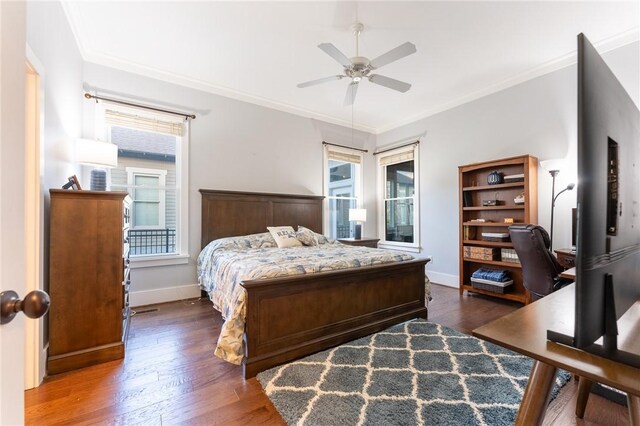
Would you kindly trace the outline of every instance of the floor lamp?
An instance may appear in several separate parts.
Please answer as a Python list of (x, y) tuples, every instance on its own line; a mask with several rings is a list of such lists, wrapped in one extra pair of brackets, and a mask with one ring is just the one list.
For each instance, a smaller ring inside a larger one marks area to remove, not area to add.
[(559, 174), (561, 166), (563, 162), (562, 160), (545, 160), (540, 162), (540, 164), (543, 168), (547, 169), (550, 174), (552, 178), (552, 200), (551, 207), (550, 230), (550, 250), (553, 250), (553, 241), (554, 219), (555, 202), (560, 195), (565, 192), (571, 190), (575, 187), (575, 184), (573, 183), (568, 184), (564, 189), (556, 194), (555, 191), (555, 184), (556, 176)]

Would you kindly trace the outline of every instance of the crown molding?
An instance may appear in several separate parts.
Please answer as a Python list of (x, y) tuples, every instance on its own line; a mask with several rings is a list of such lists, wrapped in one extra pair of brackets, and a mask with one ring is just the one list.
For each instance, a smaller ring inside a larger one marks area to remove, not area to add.
[[(378, 135), (429, 117), (517, 85), (575, 64), (577, 60), (577, 55), (575, 51), (471, 93), (420, 112), (398, 121), (376, 127), (359, 123), (355, 123), (336, 117), (319, 113), (292, 105), (261, 97), (226, 87), (217, 85), (198, 79), (150, 67), (120, 58), (108, 55), (93, 52), (83, 43), (79, 28), (76, 24), (81, 18), (71, 4), (67, 2), (62, 2), (62, 6), (82, 57), (85, 61), (139, 75), (225, 97), (300, 116), (359, 130)], [(624, 46), (640, 40), (640, 30), (636, 28), (594, 43), (594, 45), (601, 54)]]
[[(412, 123), (417, 121), (454, 108), (470, 102), (498, 92), (536, 78), (573, 65), (577, 63), (577, 50), (567, 54), (534, 68), (518, 74), (482, 89), (448, 102), (442, 104), (388, 125), (376, 128), (376, 134), (380, 134)], [(640, 30), (637, 28), (606, 39), (593, 44), (601, 54), (605, 53), (638, 41), (640, 40)]]

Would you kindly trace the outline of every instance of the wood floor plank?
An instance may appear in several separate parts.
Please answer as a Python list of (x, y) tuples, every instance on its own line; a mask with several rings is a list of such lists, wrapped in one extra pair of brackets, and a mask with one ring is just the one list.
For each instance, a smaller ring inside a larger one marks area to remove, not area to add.
[[(41, 386), (25, 392), (25, 415), (27, 425), (143, 424), (147, 425), (237, 425), (258, 424), (283, 425), (283, 421), (255, 378), (246, 381), (242, 379), (240, 367), (222, 361), (212, 354), (223, 320), (205, 298), (136, 308), (138, 314), (132, 317), (131, 329), (124, 359), (110, 362), (47, 378)], [(429, 320), (468, 333), (479, 326), (505, 315), (520, 307), (517, 303), (476, 295), (459, 295), (457, 289), (433, 285), (433, 299), (429, 306)], [(625, 408), (595, 395), (590, 396), (584, 421), (574, 417), (576, 385), (573, 381), (564, 388), (548, 410), (544, 425), (624, 425), (629, 423)]]

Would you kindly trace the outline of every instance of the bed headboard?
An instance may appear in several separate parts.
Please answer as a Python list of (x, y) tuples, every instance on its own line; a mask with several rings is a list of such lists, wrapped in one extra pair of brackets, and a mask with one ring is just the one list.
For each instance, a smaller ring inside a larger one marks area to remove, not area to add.
[(219, 238), (267, 232), (266, 226), (282, 226), (289, 225), (297, 229), (298, 224), (322, 234), (322, 204), (323, 196), (279, 194), (227, 191), (199, 189), (202, 197), (201, 234), (201, 247), (203, 248), (211, 241)]

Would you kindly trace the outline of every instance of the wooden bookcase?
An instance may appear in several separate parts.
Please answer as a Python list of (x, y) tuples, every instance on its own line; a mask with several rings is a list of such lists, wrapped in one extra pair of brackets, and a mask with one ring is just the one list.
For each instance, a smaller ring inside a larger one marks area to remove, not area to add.
[[(502, 248), (513, 249), (511, 241), (485, 241), (481, 236), (483, 232), (492, 232), (507, 233), (511, 223), (505, 223), (504, 218), (512, 218), (515, 223), (537, 223), (537, 176), (538, 158), (528, 155), (515, 157), (481, 163), (459, 166), (459, 240), (460, 278), (459, 289), (461, 294), (468, 291), (526, 303), (530, 301), (529, 295), (524, 287), (521, 266), (517, 263), (503, 261), (500, 257), (493, 260), (470, 259), (464, 256), (464, 246), (494, 248), (500, 253)], [(472, 287), (470, 279), (472, 273), (480, 267), (507, 270), (514, 282), (508, 291), (503, 294)], [(489, 185), (487, 178), (494, 170), (506, 176), (524, 174), (524, 181)], [(497, 206), (483, 206), (483, 201), (497, 199)], [(524, 204), (517, 204), (513, 201), (519, 194), (524, 194)], [(473, 220), (485, 220), (484, 223)]]

